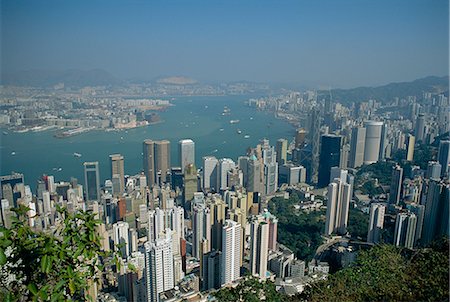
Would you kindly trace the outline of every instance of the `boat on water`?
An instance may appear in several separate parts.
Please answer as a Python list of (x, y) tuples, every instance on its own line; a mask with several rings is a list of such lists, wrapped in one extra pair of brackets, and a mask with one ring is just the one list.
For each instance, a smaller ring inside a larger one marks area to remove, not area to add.
[(211, 152), (214, 153), (218, 152), (218, 149), (215, 149)]
[(73, 154), (74, 157), (81, 157), (82, 155), (82, 154), (75, 152)]
[(237, 131), (237, 134), (241, 134), (242, 132), (239, 128)]
[(8, 135), (8, 132), (4, 131), (3, 132), (4, 135)]
[(251, 137), (249, 135), (245, 135), (245, 136), (243, 137), (247, 139)]
[(240, 122), (240, 120), (230, 120), (230, 124), (235, 124)]
[(12, 151), (11, 154), (12, 155), (14, 156), (16, 153), (15, 151)]
[(219, 131), (222, 131), (220, 132), (224, 131), (224, 128), (220, 128)]

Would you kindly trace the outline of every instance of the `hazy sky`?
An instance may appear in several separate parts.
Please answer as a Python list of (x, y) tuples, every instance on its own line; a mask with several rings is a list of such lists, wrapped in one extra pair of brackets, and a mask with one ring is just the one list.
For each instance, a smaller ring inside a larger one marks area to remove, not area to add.
[(449, 47), (449, 0), (399, 1), (388, 0), (272, 1), (252, 0), (232, 1), (155, 1), (92, 1), (1, 0), (1, 62), (2, 72), (33, 69), (62, 70), (71, 68), (84, 69), (102, 68), (121, 78), (134, 78), (151, 79), (158, 76), (181, 75), (192, 77), (201, 81), (227, 81), (240, 80), (301, 83), (308, 85), (329, 85), (336, 87), (383, 84), (393, 81), (411, 80), (430, 75), (447, 75), (449, 66), (448, 53)]

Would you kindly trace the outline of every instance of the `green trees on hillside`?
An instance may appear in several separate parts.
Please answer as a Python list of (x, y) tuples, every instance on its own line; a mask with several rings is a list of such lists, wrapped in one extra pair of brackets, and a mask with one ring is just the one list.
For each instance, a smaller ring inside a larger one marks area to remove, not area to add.
[(382, 245), (376, 246), (369, 250), (361, 252), (355, 265), (341, 270), (331, 276), (326, 280), (315, 283), (308, 287), (302, 294), (295, 297), (294, 301), (419, 301), (448, 301), (449, 295), (449, 285), (448, 281), (449, 271), (449, 243), (448, 239), (435, 244), (432, 248), (421, 249), (416, 251), (397, 248), (391, 245)]
[(61, 220), (52, 233), (36, 232), (29, 226), (27, 212), (28, 208), (22, 206), (15, 210), (19, 217), (14, 219), (11, 229), (0, 227), (0, 301), (7, 301), (72, 301), (89, 300), (89, 287), (98, 280), (100, 273), (103, 269), (102, 261), (109, 255), (101, 251), (100, 240), (95, 228), (99, 223), (94, 214), (90, 212), (69, 213), (66, 209), (58, 209)]
[(321, 236), (324, 230), (325, 220), (325, 212), (321, 210), (316, 212), (306, 213), (295, 210), (294, 206), (298, 200), (294, 194), (289, 199), (277, 198), (273, 198), (269, 203), (269, 211), (278, 218), (278, 241), (292, 250), (299, 259), (311, 260), (317, 248), (322, 244), (323, 240)]
[(245, 302), (254, 302), (263, 301), (278, 302), (285, 301), (287, 297), (281, 294), (276, 291), (274, 283), (269, 281), (261, 281), (256, 278), (250, 276), (246, 276), (236, 287), (225, 287), (212, 294), (218, 301), (223, 302), (236, 302), (240, 301)]

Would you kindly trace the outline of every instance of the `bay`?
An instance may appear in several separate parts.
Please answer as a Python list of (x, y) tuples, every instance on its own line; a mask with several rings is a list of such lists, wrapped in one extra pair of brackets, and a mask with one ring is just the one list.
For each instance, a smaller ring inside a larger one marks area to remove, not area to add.
[[(101, 182), (110, 177), (109, 155), (117, 152), (125, 156), (125, 173), (131, 175), (139, 173), (142, 169), (142, 144), (145, 139), (168, 139), (171, 143), (171, 158), (172, 166), (179, 166), (178, 153), (178, 140), (190, 137), (195, 142), (197, 167), (202, 167), (202, 156), (211, 155), (219, 158), (228, 157), (236, 161), (238, 156), (245, 155), (247, 148), (256, 146), (262, 138), (268, 138), (273, 146), (280, 137), (292, 140), (295, 130), (287, 121), (276, 119), (272, 114), (256, 110), (247, 106), (244, 101), (250, 97), (246, 96), (206, 96), (204, 97), (180, 97), (170, 101), (175, 105), (159, 113), (163, 122), (135, 129), (108, 132), (104, 131), (94, 131), (63, 139), (53, 137), (54, 131), (18, 133), (11, 132), (7, 135), (1, 134), (0, 139), (0, 174), (4, 175), (16, 171), (24, 174), (25, 181), (34, 191), (38, 179), (44, 174), (55, 176), (55, 181), (70, 180), (70, 177), (77, 177), (80, 183), (84, 183), (83, 168), (83, 162), (90, 161), (99, 161)], [(230, 108), (230, 115), (222, 115), (224, 107)], [(75, 157), (74, 152), (81, 153), (82, 157)], [(230, 123), (230, 120), (239, 120), (239, 123)], [(238, 129), (243, 133), (238, 135)]]

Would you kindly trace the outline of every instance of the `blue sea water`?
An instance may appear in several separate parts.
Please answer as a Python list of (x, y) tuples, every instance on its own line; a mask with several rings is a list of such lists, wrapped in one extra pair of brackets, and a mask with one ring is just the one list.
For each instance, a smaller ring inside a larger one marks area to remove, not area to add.
[[(262, 138), (268, 138), (273, 145), (280, 138), (286, 138), (292, 140), (295, 132), (293, 127), (285, 121), (277, 119), (270, 113), (258, 111), (245, 105), (246, 96), (211, 96), (207, 97), (181, 97), (170, 101), (175, 105), (160, 113), (163, 122), (149, 126), (128, 130), (108, 132), (102, 131), (94, 131), (63, 139), (53, 137), (54, 131), (0, 134), (0, 174), (4, 175), (14, 171), (24, 174), (25, 182), (35, 189), (37, 179), (43, 174), (54, 175), (56, 181), (69, 180), (71, 176), (78, 178), (80, 183), (84, 183), (83, 172), (83, 161), (98, 161), (100, 166), (100, 176), (103, 181), (110, 178), (109, 154), (120, 153), (125, 156), (125, 173), (131, 175), (138, 173), (142, 170), (142, 142), (146, 139), (168, 139), (171, 143), (171, 158), (172, 166), (178, 166), (178, 140), (185, 138), (191, 138), (195, 141), (197, 167), (201, 167), (203, 156), (212, 155), (218, 158), (227, 157), (236, 160), (238, 156), (245, 155), (247, 148), (255, 146)], [(230, 115), (221, 115), (225, 106), (231, 110)], [(229, 120), (239, 120), (239, 123), (231, 124)], [(81, 153), (82, 157), (75, 157), (74, 152)], [(238, 134), (239, 129), (242, 133)]]

